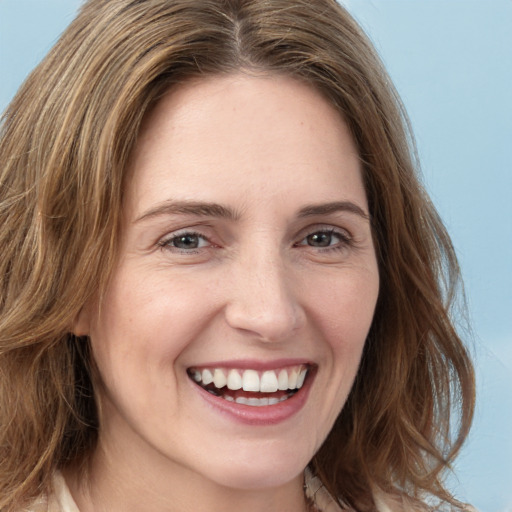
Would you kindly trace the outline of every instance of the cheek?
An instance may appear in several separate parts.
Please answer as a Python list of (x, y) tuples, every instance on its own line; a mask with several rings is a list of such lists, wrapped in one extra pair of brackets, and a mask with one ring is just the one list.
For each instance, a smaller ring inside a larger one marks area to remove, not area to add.
[(317, 376), (316, 391), (321, 398), (317, 403), (316, 417), (323, 420), (318, 422), (317, 449), (321, 446), (346, 402), (358, 370), (364, 346), (372, 321), (379, 288), (378, 274), (369, 272), (356, 273), (348, 272), (335, 272), (328, 278), (317, 281), (317, 286), (309, 288), (311, 292), (308, 299), (310, 317), (315, 328), (315, 336), (323, 341), (324, 348), (320, 361), (320, 370)]
[(353, 351), (360, 354), (372, 322), (379, 290), (379, 282), (377, 270), (354, 273), (347, 273), (341, 276), (333, 276), (324, 280), (324, 286), (310, 287), (310, 298), (309, 302), (312, 313), (333, 351), (348, 355)]
[[(170, 272), (158, 272), (148, 278), (148, 273), (131, 269), (131, 272), (120, 272), (111, 283), (102, 301), (100, 310), (92, 323), (90, 335), (94, 354), (101, 371), (102, 366), (127, 368), (172, 363), (193, 339), (215, 312), (215, 296), (206, 286), (200, 286), (196, 279), (171, 279)], [(147, 277), (145, 279), (132, 277), (138, 275)]]

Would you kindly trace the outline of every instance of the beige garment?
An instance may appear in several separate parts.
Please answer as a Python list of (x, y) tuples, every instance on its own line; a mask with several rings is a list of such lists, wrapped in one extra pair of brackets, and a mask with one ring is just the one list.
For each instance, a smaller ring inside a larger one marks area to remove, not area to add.
[[(311, 499), (319, 512), (356, 512), (351, 508), (342, 508), (338, 502), (330, 495), (318, 477), (313, 475), (310, 469), (306, 467), (305, 474), (305, 493), (307, 497)], [(375, 492), (374, 497), (375, 504), (378, 512), (425, 512), (428, 507), (421, 507), (421, 511), (418, 506), (413, 504), (405, 497), (402, 498), (386, 496), (381, 493)], [(474, 508), (468, 505), (459, 512), (479, 512)]]
[[(310, 469), (307, 467), (305, 471), (305, 491), (306, 497), (312, 500), (316, 508), (320, 512), (356, 512), (351, 508), (341, 508), (340, 504), (331, 496), (318, 477), (313, 475)], [(379, 512), (393, 512), (391, 508), (381, 499), (377, 496), (374, 497)], [(402, 507), (396, 508), (394, 512), (399, 512), (403, 511), (403, 506)]]
[(22, 512), (80, 512), (72, 497), (65, 481), (61, 473), (57, 472), (54, 476), (53, 481), (53, 493), (47, 498), (42, 498), (38, 500), (30, 507)]
[(339, 504), (336, 502), (323, 485), (320, 479), (312, 473), (308, 466), (305, 470), (305, 494), (313, 503), (316, 508), (319, 512), (341, 512), (342, 510)]

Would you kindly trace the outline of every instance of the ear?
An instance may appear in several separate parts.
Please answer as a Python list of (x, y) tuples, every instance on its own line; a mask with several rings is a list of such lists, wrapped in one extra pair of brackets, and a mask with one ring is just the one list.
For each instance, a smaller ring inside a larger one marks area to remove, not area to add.
[(91, 317), (90, 314), (90, 306), (85, 304), (77, 315), (73, 322), (71, 330), (72, 334), (78, 337), (89, 336), (90, 332)]

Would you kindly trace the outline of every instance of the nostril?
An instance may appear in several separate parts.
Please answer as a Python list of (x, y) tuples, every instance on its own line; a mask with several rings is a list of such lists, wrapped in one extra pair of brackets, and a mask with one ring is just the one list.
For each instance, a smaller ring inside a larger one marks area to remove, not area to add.
[(266, 311), (261, 311), (255, 312), (254, 310), (244, 309), (239, 305), (231, 305), (226, 312), (226, 320), (229, 326), (237, 330), (243, 331), (263, 341), (273, 342), (282, 340), (287, 338), (301, 326), (300, 314), (290, 307), (286, 308), (279, 308), (275, 307)]

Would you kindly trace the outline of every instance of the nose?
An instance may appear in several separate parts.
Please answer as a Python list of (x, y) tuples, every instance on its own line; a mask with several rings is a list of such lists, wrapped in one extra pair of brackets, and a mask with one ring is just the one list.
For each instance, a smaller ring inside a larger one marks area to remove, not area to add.
[(270, 251), (260, 250), (249, 255), (233, 265), (227, 286), (229, 290), (229, 298), (225, 310), (226, 321), (234, 329), (244, 332), (258, 340), (266, 342), (279, 342), (290, 338), (305, 322), (305, 314), (298, 298), (298, 289), (292, 272), (277, 254), (269, 254)]

